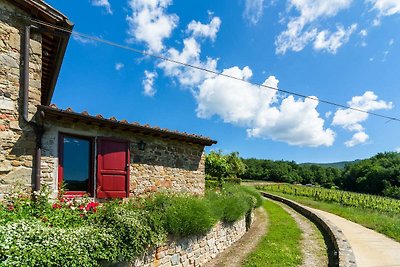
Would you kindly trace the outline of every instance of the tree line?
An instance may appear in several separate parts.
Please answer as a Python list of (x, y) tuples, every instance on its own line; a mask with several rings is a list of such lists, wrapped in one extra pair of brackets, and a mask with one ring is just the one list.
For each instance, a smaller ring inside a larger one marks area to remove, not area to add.
[(348, 164), (342, 169), (331, 167), (320, 166), (316, 164), (298, 164), (293, 161), (257, 159), (253, 158), (246, 159), (240, 158), (239, 153), (235, 152), (225, 155), (220, 151), (207, 154), (206, 161), (206, 173), (207, 177), (220, 177), (220, 179), (231, 177), (237, 177), (248, 180), (256, 180), (314, 185), (329, 188), (334, 188), (356, 192), (380, 195), (400, 199), (400, 153), (392, 152), (379, 153), (369, 159), (361, 160)]

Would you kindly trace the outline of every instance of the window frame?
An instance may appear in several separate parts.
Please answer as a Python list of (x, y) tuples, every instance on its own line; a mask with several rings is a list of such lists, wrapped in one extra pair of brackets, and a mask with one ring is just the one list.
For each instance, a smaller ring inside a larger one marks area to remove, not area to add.
[(93, 197), (94, 193), (95, 173), (94, 174), (95, 166), (95, 138), (90, 136), (86, 136), (77, 134), (64, 133), (60, 132), (58, 135), (58, 189), (61, 189), (64, 178), (64, 138), (74, 138), (89, 141), (90, 148), (89, 153), (90, 153), (89, 158), (89, 172), (88, 191), (65, 191), (65, 195), (77, 196), (81, 196), (86, 195)]

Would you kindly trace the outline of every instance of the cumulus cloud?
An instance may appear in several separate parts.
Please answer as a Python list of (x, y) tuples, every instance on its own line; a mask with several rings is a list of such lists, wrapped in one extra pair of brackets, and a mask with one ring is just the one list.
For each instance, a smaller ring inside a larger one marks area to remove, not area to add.
[[(221, 21), (218, 17), (213, 17), (209, 23), (210, 24), (203, 24), (193, 20), (188, 26), (188, 33), (191, 35), (183, 40), (183, 49), (180, 51), (175, 48), (171, 48), (166, 51), (165, 55), (169, 58), (173, 60), (214, 71), (216, 71), (217, 65), (217, 60), (207, 56), (203, 61), (201, 58), (201, 46), (197, 38), (208, 38), (212, 40), (215, 39), (220, 27)], [(166, 61), (162, 61), (157, 66), (162, 69), (166, 75), (177, 79), (182, 86), (192, 89), (197, 86), (205, 80), (213, 75), (213, 74), (196, 69), (187, 67)]]
[(354, 134), (351, 139), (345, 142), (345, 145), (348, 147), (352, 147), (366, 142), (369, 138), (369, 137), (365, 132), (361, 131)]
[[(198, 105), (196, 112), (198, 117), (203, 118), (210, 118), (213, 116), (219, 116), (224, 122), (247, 128), (247, 133), (249, 137), (253, 137), (284, 141), (291, 145), (306, 146), (316, 147), (321, 145), (330, 146), (334, 143), (335, 133), (330, 129), (324, 129), (324, 121), (320, 116), (316, 109), (318, 102), (310, 99), (302, 100), (296, 100), (291, 95), (283, 99), (280, 104), (278, 102), (277, 91), (254, 85), (243, 83), (221, 76), (216, 76), (205, 80), (199, 87), (199, 91), (196, 98)], [(241, 69), (235, 66), (224, 70), (223, 73), (246, 81), (250, 79), (252, 75), (252, 71), (248, 66)], [(273, 76), (271, 76), (262, 84), (276, 88), (279, 81)]]
[[(201, 49), (200, 45), (195, 38), (191, 37), (183, 40), (183, 46), (182, 52), (174, 48), (171, 48), (167, 51), (166, 56), (171, 59), (177, 61), (188, 64), (216, 71), (217, 61), (218, 60), (207, 57), (203, 62), (200, 58)], [(188, 88), (192, 88), (200, 83), (212, 74), (196, 69), (187, 67), (170, 62), (166, 61), (161, 61), (157, 66), (164, 70), (165, 75), (178, 79), (179, 83), (183, 86)]]
[(130, 0), (129, 5), (132, 10), (132, 15), (127, 17), (127, 19), (129, 26), (128, 33), (131, 37), (131, 41), (135, 40), (145, 42), (150, 52), (161, 52), (164, 48), (163, 40), (171, 36), (173, 30), (177, 25), (179, 17), (174, 14), (166, 14), (166, 8), (171, 4), (171, 0), (154, 0), (150, 1), (146, 0)]
[(144, 71), (145, 77), (145, 78), (142, 83), (143, 85), (143, 94), (146, 96), (152, 97), (154, 96), (156, 92), (156, 88), (154, 88), (154, 82), (158, 75), (157, 76), (157, 72), (151, 72), (146, 70)]
[(248, 20), (251, 24), (256, 25), (259, 21), (261, 18), (263, 14), (264, 2), (264, 0), (245, 0), (245, 8), (243, 13), (243, 17)]
[(105, 8), (105, 10), (108, 14), (112, 14), (113, 13), (111, 7), (111, 6), (108, 0), (92, 0), (91, 3), (93, 6), (97, 6)]
[(210, 22), (209, 24), (202, 24), (201, 22), (195, 21), (194, 20), (188, 24), (188, 31), (191, 32), (194, 37), (200, 37), (209, 38), (213, 41), (215, 41), (215, 39), (219, 30), (221, 23), (221, 19), (218, 17), (213, 17)]
[(378, 15), (377, 16), (373, 21), (373, 26), (380, 26), (382, 17), (387, 16), (391, 16), (396, 14), (400, 14), (400, 1), (396, 0), (367, 0), (365, 1), (371, 4), (372, 4), (372, 9), (378, 11)]
[[(318, 42), (314, 44), (314, 48), (322, 50), (326, 47), (328, 52), (332, 51), (332, 47), (326, 42), (324, 42), (325, 46), (320, 46), (321, 42), (327, 38), (328, 31), (324, 30), (320, 31), (315, 23), (318, 19), (331, 17), (336, 15), (340, 11), (349, 7), (352, 1), (353, 0), (333, 0), (329, 1), (323, 0), (289, 0), (289, 10), (295, 9), (301, 14), (297, 17), (291, 17), (287, 25), (287, 29), (281, 33), (279, 35), (276, 39), (276, 54), (284, 54), (289, 50), (297, 52), (303, 50), (307, 44), (314, 41), (318, 37)], [(337, 29), (339, 30), (331, 36), (332, 42), (343, 44), (343, 42), (336, 42), (344, 32), (345, 31)], [(344, 33), (344, 37), (348, 40), (348, 36)], [(337, 26), (342, 28), (344, 26)], [(350, 34), (354, 32), (353, 29)], [(353, 25), (349, 28), (352, 29)]]
[(337, 31), (331, 34), (328, 30), (320, 31), (316, 37), (314, 44), (314, 49), (317, 50), (325, 50), (330, 53), (334, 54), (336, 53), (338, 48), (349, 41), (350, 35), (356, 30), (357, 26), (356, 24), (352, 24), (347, 30), (342, 26), (341, 25), (337, 27)]
[(381, 16), (390, 16), (396, 14), (400, 14), (400, 1), (396, 0), (367, 0), (367, 1), (372, 3), (373, 7), (373, 8), (377, 10)]
[[(287, 96), (278, 95), (276, 90), (241, 82), (211, 73), (165, 61), (159, 61), (155, 67), (162, 70), (165, 75), (177, 81), (182, 87), (190, 89), (197, 102), (196, 114), (200, 118), (208, 119), (216, 116), (226, 123), (245, 128), (249, 137), (271, 139), (285, 142), (292, 145), (317, 147), (318, 146), (332, 146), (336, 134), (330, 129), (324, 128), (324, 122), (317, 110), (318, 102), (310, 99), (304, 100), (297, 100), (292, 96)], [(161, 45), (161, 54), (173, 60), (218, 72), (217, 64), (219, 60), (211, 57), (201, 58), (201, 42), (206, 39), (215, 40), (221, 24), (220, 18), (214, 17), (206, 24), (195, 21), (190, 22), (186, 31), (187, 36), (183, 39), (182, 48), (171, 47), (163, 49), (162, 38), (158, 40)], [(224, 70), (223, 73), (246, 81), (250, 80), (253, 74), (249, 67), (240, 68), (236, 66)], [(145, 71), (145, 79), (143, 80), (144, 94), (150, 96), (154, 96), (156, 92), (153, 83), (158, 73)], [(264, 85), (277, 88), (279, 82), (273, 75), (264, 80)], [(140, 12), (136, 12), (130, 19), (135, 22), (139, 20), (134, 16), (139, 16)], [(163, 9), (163, 16), (170, 17)], [(140, 0), (130, 0), (135, 2)], [(155, 0), (158, 4), (160, 0)]]
[[(369, 114), (355, 110), (349, 109), (338, 109), (335, 113), (333, 118), (332, 125), (336, 126), (340, 126), (345, 129), (351, 131), (356, 131), (360, 135), (354, 135), (352, 139), (345, 143), (347, 147), (349, 143), (353, 145), (350, 146), (353, 146), (361, 143), (362, 140), (367, 141), (369, 136), (363, 131), (365, 130), (361, 123), (368, 119)], [(362, 96), (354, 96), (351, 101), (347, 102), (348, 106), (352, 108), (368, 111), (385, 110), (393, 108), (392, 102), (387, 102), (382, 100), (378, 100), (378, 96), (374, 92), (370, 91), (366, 91)]]
[(395, 152), (396, 152), (400, 153), (400, 147), (396, 147), (398, 148), (395, 148)]

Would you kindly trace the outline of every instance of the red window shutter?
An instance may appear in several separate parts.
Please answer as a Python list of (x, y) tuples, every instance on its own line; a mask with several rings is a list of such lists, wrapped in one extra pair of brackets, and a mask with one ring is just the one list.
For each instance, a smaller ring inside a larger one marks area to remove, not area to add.
[(129, 143), (125, 141), (115, 140), (114, 139), (98, 138), (97, 155), (97, 198), (123, 198), (128, 196), (129, 188), (129, 165), (130, 161), (129, 156)]

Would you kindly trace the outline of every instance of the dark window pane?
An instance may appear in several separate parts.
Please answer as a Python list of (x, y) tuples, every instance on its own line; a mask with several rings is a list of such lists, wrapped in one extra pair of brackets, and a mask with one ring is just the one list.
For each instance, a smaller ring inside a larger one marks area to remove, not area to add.
[(64, 141), (63, 170), (63, 178), (65, 185), (65, 189), (69, 191), (89, 191), (90, 165), (90, 141), (83, 139), (68, 137), (64, 137), (63, 143)]

